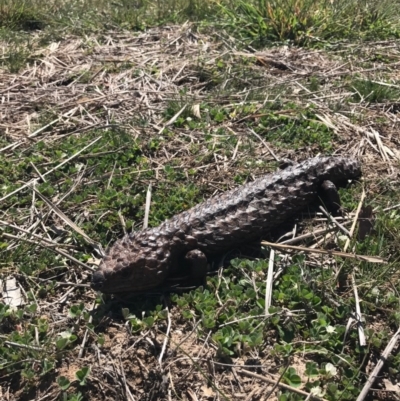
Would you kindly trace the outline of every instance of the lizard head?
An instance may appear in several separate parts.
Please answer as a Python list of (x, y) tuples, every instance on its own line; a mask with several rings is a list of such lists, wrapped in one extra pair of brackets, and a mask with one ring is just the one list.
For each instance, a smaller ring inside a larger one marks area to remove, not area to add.
[(141, 240), (140, 235), (136, 237), (133, 234), (118, 241), (107, 251), (106, 255), (101, 262), (97, 271), (92, 275), (91, 288), (97, 291), (112, 294), (126, 292), (133, 292), (147, 290), (161, 285), (168, 275), (170, 254), (169, 250), (152, 240), (151, 236), (145, 240)]

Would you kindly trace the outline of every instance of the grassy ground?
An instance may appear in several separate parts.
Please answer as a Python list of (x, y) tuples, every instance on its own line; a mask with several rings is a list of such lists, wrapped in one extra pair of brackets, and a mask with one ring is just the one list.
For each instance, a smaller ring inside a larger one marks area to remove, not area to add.
[[(72, 1), (56, 2), (0, 0), (0, 33), (2, 53), (0, 60), (0, 271), (2, 280), (15, 278), (15, 284), (3, 290), (0, 306), (0, 400), (136, 400), (193, 399), (302, 400), (313, 394), (317, 400), (356, 400), (389, 342), (396, 342), (365, 399), (397, 400), (400, 362), (397, 341), (399, 321), (399, 170), (400, 51), (398, 2), (308, 1), (163, 1)], [(283, 239), (308, 251), (275, 248), (272, 306), (266, 311), (266, 280), (271, 249), (267, 246), (224, 256), (230, 261), (207, 279), (207, 287), (169, 294), (155, 292), (127, 299), (104, 297), (91, 291), (88, 284), (100, 257), (99, 249), (143, 225), (146, 196), (150, 183), (152, 192), (149, 225), (153, 226), (210, 196), (276, 169), (281, 159), (301, 160), (319, 154), (341, 154), (361, 158), (364, 180), (340, 191), (346, 212), (341, 222), (350, 229), (360, 202), (373, 224), (372, 232), (362, 221), (350, 241), (321, 215), (300, 215), (296, 229)], [(365, 261), (308, 252), (315, 247), (368, 256)], [(16, 309), (8, 307), (6, 298), (19, 293), (22, 301)]]

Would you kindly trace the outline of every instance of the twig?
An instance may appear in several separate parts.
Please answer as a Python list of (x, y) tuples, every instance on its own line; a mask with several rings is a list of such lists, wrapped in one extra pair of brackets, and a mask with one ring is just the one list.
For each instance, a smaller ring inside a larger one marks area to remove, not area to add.
[(161, 369), (163, 355), (164, 355), (169, 338), (170, 331), (171, 327), (171, 319), (168, 307), (166, 309), (167, 313), (168, 323), (167, 330), (164, 336), (164, 339), (162, 348), (158, 361)]
[(359, 214), (360, 214), (366, 195), (364, 187), (361, 196), (361, 198), (358, 205), (353, 221), (350, 231), (350, 234), (348, 239), (347, 239), (343, 249), (346, 252), (349, 245), (350, 245), (350, 241), (354, 233), (357, 223)]
[(4, 341), (4, 344), (7, 345), (14, 347), (26, 349), (36, 351), (43, 351), (45, 350), (41, 347), (27, 345), (14, 342), (6, 341)]
[(45, 178), (40, 172), (37, 168), (32, 161), (30, 161), (30, 165), (32, 166), (43, 182), (46, 182), (46, 179)]
[(33, 187), (31, 188), (49, 207), (55, 213), (69, 226), (75, 231), (83, 237), (86, 241), (88, 243), (98, 250), (100, 254), (103, 252), (101, 244), (94, 241), (78, 226), (63, 212), (52, 202), (46, 197)]
[[(90, 329), (86, 328), (84, 335), (84, 337), (82, 341), (78, 355), (78, 358), (82, 358), (85, 347), (85, 344), (87, 340), (88, 330)], [(93, 314), (91, 314), (89, 318), (88, 322), (89, 326), (92, 322), (93, 318)], [(92, 312), (95, 306), (96, 302), (94, 301), (91, 308), (91, 312)]]
[(372, 385), (376, 379), (385, 362), (400, 338), (400, 328), (399, 328), (387, 345), (375, 367), (369, 376), (368, 379), (359, 395), (356, 401), (363, 401), (367, 395)]
[(345, 332), (344, 334), (342, 344), (343, 342), (342, 351), (341, 351), (343, 354), (346, 344), (346, 342), (347, 336), (352, 325), (354, 318), (351, 316), (350, 316), (346, 325)]
[(120, 371), (120, 375), (122, 376), (122, 380), (124, 385), (126, 394), (128, 399), (132, 401), (135, 401), (135, 399), (129, 389), (126, 379), (125, 371), (123, 365), (121, 357), (119, 357)]
[[(67, 253), (63, 250), (50, 244), (38, 244), (38, 242), (25, 238), (18, 237), (8, 233), (3, 233), (2, 236), (10, 238), (15, 239), (19, 241), (23, 241), (29, 243), (35, 244), (36, 245), (40, 245), (63, 256), (91, 272), (93, 271), (93, 269), (89, 267), (84, 263), (75, 258)], [(68, 246), (70, 245), (66, 245), (64, 246)]]
[(158, 134), (160, 135), (166, 127), (174, 123), (186, 108), (188, 106), (185, 104), (168, 122), (159, 130)]
[(260, 141), (266, 148), (273, 158), (277, 161), (279, 161), (279, 159), (272, 150), (269, 146), (260, 135), (257, 134), (253, 129), (249, 128), (250, 132), (260, 140)]
[(320, 205), (319, 208), (323, 214), (327, 217), (329, 221), (336, 225), (344, 234), (350, 237), (350, 232), (332, 216)]
[(290, 386), (284, 383), (280, 382), (275, 379), (271, 379), (263, 375), (257, 374), (247, 370), (243, 369), (238, 369), (238, 372), (250, 377), (272, 384), (298, 394), (300, 394), (307, 397), (310, 397), (310, 399), (315, 399), (321, 401), (329, 401), (321, 397), (314, 395), (311, 394), (299, 389)]
[(332, 250), (328, 251), (320, 249), (312, 249), (298, 246), (273, 243), (266, 241), (262, 241), (260, 244), (281, 249), (293, 250), (302, 251), (308, 253), (315, 253), (322, 254), (330, 256), (336, 256), (364, 261), (372, 263), (387, 263), (387, 261), (381, 258), (374, 256), (369, 256), (354, 254), (347, 253), (338, 251), (334, 251)]
[(383, 209), (384, 212), (399, 208), (400, 207), (400, 203), (395, 205), (394, 205)]
[[(37, 239), (40, 242), (30, 241), (39, 245), (41, 242), (45, 242), (47, 246), (52, 247), (56, 246), (60, 246), (61, 245), (47, 238), (43, 237), (40, 236), (22, 228), (14, 225), (2, 220), (0, 220), (0, 224), (13, 229), (20, 232), (24, 233)], [(26, 240), (16, 236), (12, 236), (12, 238), (14, 238), (18, 240)], [(9, 233), (5, 233), (2, 235), (6, 235)], [(66, 245), (67, 247), (71, 245)]]
[(143, 229), (146, 229), (148, 226), (148, 222), (150, 209), (152, 192), (152, 188), (151, 184), (149, 184), (146, 195), (145, 213), (143, 225)]
[[(53, 125), (59, 121), (61, 117), (52, 121), (46, 125), (40, 128), (25, 138), (30, 139), (41, 133), (43, 131), (49, 127)], [(18, 141), (18, 142), (10, 144), (5, 147), (1, 149), (0, 148), (0, 153), (10, 148), (15, 149), (24, 142), (22, 141)]]
[(125, 235), (127, 234), (126, 227), (126, 223), (124, 218), (120, 210), (118, 212), (118, 216), (120, 220), (121, 224), (124, 234)]
[(366, 346), (366, 340), (362, 321), (362, 317), (360, 304), (358, 295), (357, 286), (356, 288), (354, 273), (351, 276), (351, 278), (353, 289), (355, 300), (355, 307), (356, 311), (355, 316), (357, 322), (357, 326), (359, 335), (359, 340), (360, 346)]
[[(280, 244), (287, 244), (287, 245), (296, 243), (308, 238), (315, 237), (321, 234), (325, 234), (330, 232), (335, 231), (335, 227), (327, 227), (329, 228), (325, 228), (313, 231), (312, 232), (297, 236), (298, 237), (291, 238), (287, 240), (280, 242)], [(345, 222), (344, 224), (349, 224), (349, 222)]]
[(273, 274), (274, 260), (275, 252), (272, 248), (270, 251), (269, 262), (267, 277), (266, 283), (265, 302), (265, 315), (268, 316), (269, 314), (269, 309), (271, 305), (272, 297)]

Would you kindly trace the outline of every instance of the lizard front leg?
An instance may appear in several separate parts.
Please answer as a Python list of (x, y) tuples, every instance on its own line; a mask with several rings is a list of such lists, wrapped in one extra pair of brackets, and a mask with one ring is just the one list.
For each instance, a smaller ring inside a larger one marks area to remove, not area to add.
[(186, 253), (184, 260), (186, 267), (189, 269), (191, 278), (202, 283), (205, 283), (205, 279), (208, 271), (208, 263), (206, 255), (198, 249), (194, 249)]
[(321, 193), (321, 198), (327, 209), (334, 217), (340, 215), (341, 203), (340, 197), (337, 188), (333, 182), (325, 179), (321, 185), (320, 191)]

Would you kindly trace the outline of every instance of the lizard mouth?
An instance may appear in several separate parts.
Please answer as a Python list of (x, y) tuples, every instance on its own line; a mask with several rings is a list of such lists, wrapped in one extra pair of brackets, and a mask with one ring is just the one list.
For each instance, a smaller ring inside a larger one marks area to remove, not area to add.
[(96, 291), (100, 291), (103, 287), (105, 278), (104, 279), (104, 275), (101, 271), (97, 271), (93, 273), (92, 278), (91, 284), (91, 288)]

